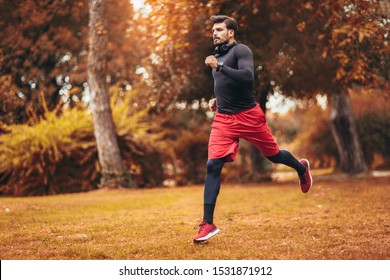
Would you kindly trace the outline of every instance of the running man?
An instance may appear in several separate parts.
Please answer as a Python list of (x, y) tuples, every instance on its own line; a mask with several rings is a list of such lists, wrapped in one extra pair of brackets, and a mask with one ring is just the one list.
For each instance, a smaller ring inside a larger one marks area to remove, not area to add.
[(239, 139), (243, 138), (251, 143), (266, 157), (272, 162), (286, 165), (296, 170), (298, 174), (302, 193), (309, 192), (313, 182), (310, 172), (310, 165), (307, 159), (298, 160), (289, 152), (285, 150), (280, 150), (266, 123), (265, 115), (253, 95), (254, 68), (253, 55), (248, 46), (236, 42), (235, 38), (238, 28), (236, 20), (224, 15), (211, 16), (210, 20), (213, 24), (212, 30), (215, 54), (206, 57), (205, 64), (212, 68), (212, 74), (214, 81), (214, 93), (216, 98), (211, 100), (209, 104), (211, 109), (216, 111), (209, 140), (208, 151), (207, 172), (204, 189), (204, 205), (203, 220), (199, 227), (198, 234), (193, 238), (194, 243), (200, 243), (207, 240), (221, 231), (213, 224), (214, 211), (220, 188), (220, 178), (222, 169), (225, 163), (234, 161), (238, 150)]

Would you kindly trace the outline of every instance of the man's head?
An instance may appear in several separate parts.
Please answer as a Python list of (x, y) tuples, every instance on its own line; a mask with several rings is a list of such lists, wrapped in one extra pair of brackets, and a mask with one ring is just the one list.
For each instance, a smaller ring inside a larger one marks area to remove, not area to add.
[(210, 21), (214, 23), (213, 28), (212, 26), (213, 39), (214, 45), (220, 45), (225, 43), (229, 44), (234, 42), (236, 33), (237, 33), (238, 27), (236, 20), (230, 17), (223, 15), (215, 15), (211, 17), (210, 16)]

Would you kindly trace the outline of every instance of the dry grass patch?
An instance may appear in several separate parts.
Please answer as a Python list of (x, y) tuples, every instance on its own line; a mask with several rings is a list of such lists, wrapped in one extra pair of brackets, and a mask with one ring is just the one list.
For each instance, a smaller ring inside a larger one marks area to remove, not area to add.
[(222, 232), (207, 243), (194, 246), (192, 239), (196, 232), (193, 228), (200, 222), (203, 196), (202, 187), (192, 187), (167, 189), (96, 191), (86, 193), (41, 197), (17, 198), (0, 198), (0, 259), (7, 259), (279, 259), (390, 259), (390, 184), (388, 178), (365, 179), (317, 182), (313, 190), (304, 196), (295, 183), (288, 183), (236, 186), (223, 186), (219, 198), (215, 221)]

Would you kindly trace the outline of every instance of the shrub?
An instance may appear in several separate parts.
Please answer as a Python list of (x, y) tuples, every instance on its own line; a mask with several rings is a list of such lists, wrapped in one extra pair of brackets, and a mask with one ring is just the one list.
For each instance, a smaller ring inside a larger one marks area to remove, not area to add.
[(352, 99), (352, 103), (356, 118), (357, 129), (361, 142), (363, 153), (367, 163), (373, 165), (374, 161), (375, 155), (380, 155), (384, 160), (384, 166), (389, 165), (390, 161), (390, 97), (381, 92), (376, 91), (372, 92), (367, 92), (363, 91), (358, 94), (354, 93), (351, 95)]
[(329, 121), (329, 111), (323, 109), (316, 105), (312, 105), (306, 112), (299, 111), (298, 114), (305, 114), (296, 137), (293, 142), (292, 145), (294, 153), (307, 157), (315, 167), (329, 167), (333, 164), (335, 160), (338, 161), (338, 154), (337, 147), (334, 141)]
[(76, 109), (64, 110), (61, 116), (57, 117), (55, 112), (48, 112), (38, 123), (31, 125), (12, 125), (7, 127), (9, 133), (0, 136), (0, 193), (4, 195), (38, 195), (91, 190), (89, 182), (97, 180), (97, 174), (95, 166), (96, 150), (90, 148), (94, 146), (93, 131), (91, 117), (84, 112)]
[(184, 131), (175, 144), (175, 148), (176, 156), (179, 162), (179, 166), (182, 171), (179, 178), (177, 180), (179, 185), (183, 185), (192, 183), (197, 184), (203, 183), (205, 178), (206, 172), (206, 166), (208, 147), (208, 141), (209, 137), (207, 133), (203, 131), (196, 131), (198, 132), (190, 131)]
[[(390, 116), (389, 97), (382, 93), (378, 92), (368, 94), (363, 91), (358, 93), (351, 92), (351, 98), (356, 127), (362, 148), (365, 160), (368, 165), (372, 165), (376, 154), (382, 156), (385, 162), (384, 165), (388, 165), (390, 161), (390, 146), (387, 144), (390, 143)], [(323, 110), (317, 106), (312, 106), (304, 114), (302, 124), (293, 143), (293, 147), (297, 152), (309, 158), (318, 167), (327, 167), (338, 161), (338, 154), (336, 145), (333, 138), (329, 121), (329, 114), (328, 110)]]
[[(98, 184), (100, 177), (100, 170), (91, 114), (86, 109), (63, 109), (62, 115), (55, 112), (46, 112), (43, 118), (32, 124), (2, 126), (6, 133), (0, 135), (0, 195), (12, 195), (16, 196), (53, 194), (86, 191), (98, 188)], [(113, 107), (113, 113), (117, 127), (118, 135), (118, 141), (124, 162), (137, 184), (141, 187), (161, 185), (164, 179), (164, 175), (162, 171), (162, 159), (158, 152), (150, 145), (142, 141), (147, 132), (147, 124), (141, 120), (146, 114), (141, 112), (130, 114), (128, 105), (123, 102)], [(113, 102), (117, 102), (117, 98), (113, 98)], [(137, 134), (135, 138), (132, 133)]]

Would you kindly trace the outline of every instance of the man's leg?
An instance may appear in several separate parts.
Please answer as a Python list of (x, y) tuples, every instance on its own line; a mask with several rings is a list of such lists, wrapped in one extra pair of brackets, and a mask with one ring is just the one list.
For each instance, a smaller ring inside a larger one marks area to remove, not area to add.
[(208, 147), (208, 151), (207, 172), (204, 189), (204, 207), (203, 220), (199, 227), (198, 233), (193, 240), (196, 244), (207, 240), (219, 232), (221, 231), (214, 225), (213, 220), (215, 205), (220, 189), (221, 178), (220, 178), (222, 169), (225, 163), (233, 161), (238, 151), (239, 142), (239, 138), (232, 135), (231, 126), (234, 117), (221, 114), (217, 112), (214, 118), (210, 135)]
[(310, 165), (308, 160), (306, 159), (302, 159), (299, 161), (289, 152), (285, 150), (281, 150), (275, 155), (266, 157), (270, 160), (275, 163), (280, 163), (288, 166), (296, 170), (298, 174), (300, 181), (301, 190), (305, 193), (308, 192), (312, 185), (313, 181), (310, 172)]
[[(299, 177), (301, 190), (305, 193), (308, 192), (312, 185), (313, 180), (310, 174), (310, 167), (309, 163), (307, 159), (302, 159), (299, 161), (289, 152), (285, 150), (280, 150), (270, 130), (265, 121), (264, 115), (260, 108), (255, 107), (255, 110), (250, 114), (255, 114), (258, 118), (259, 124), (254, 128), (247, 126), (243, 126), (241, 130), (244, 131), (242, 137), (251, 143), (265, 156), (270, 160), (275, 163), (281, 163), (286, 165), (296, 170)], [(252, 117), (249, 114), (247, 117), (248, 118)]]
[(290, 153), (284, 150), (280, 150), (266, 122), (265, 115), (258, 105), (254, 107), (254, 108), (248, 111), (244, 111), (236, 116), (241, 120), (239, 121), (241, 134), (237, 137), (242, 137), (251, 143), (265, 156), (274, 163), (282, 163), (296, 170), (299, 176), (301, 190), (305, 193), (308, 192), (312, 185), (313, 180), (310, 174), (310, 166), (307, 159), (302, 159), (299, 161)]
[(226, 161), (225, 157), (218, 159), (209, 159), (206, 164), (207, 172), (204, 190), (204, 209), (203, 220), (199, 227), (198, 233), (193, 240), (196, 243), (200, 243), (207, 240), (221, 231), (213, 224), (213, 219), (215, 206), (216, 202), (220, 189), (220, 177), (223, 166)]
[(207, 170), (206, 179), (204, 189), (204, 211), (203, 220), (208, 222), (210, 224), (214, 223), (213, 222), (214, 211), (216, 202), (220, 189), (220, 179), (222, 169), (226, 161), (225, 157), (221, 159), (209, 159), (206, 164)]
[(286, 150), (280, 150), (276, 155), (272, 156), (268, 156), (267, 158), (274, 163), (280, 163), (288, 166), (296, 170), (298, 174), (299, 175), (303, 175), (306, 171), (306, 167), (297, 160), (291, 153)]

